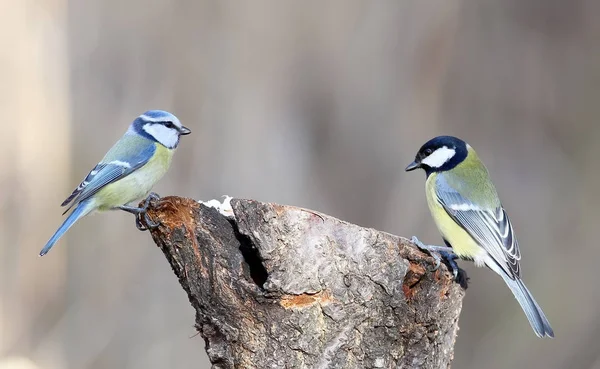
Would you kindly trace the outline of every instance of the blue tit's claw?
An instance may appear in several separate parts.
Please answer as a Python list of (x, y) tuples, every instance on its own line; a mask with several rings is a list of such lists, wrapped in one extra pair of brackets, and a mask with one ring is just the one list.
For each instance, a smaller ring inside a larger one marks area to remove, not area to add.
[[(144, 201), (144, 205), (140, 209), (140, 211), (136, 217), (136, 226), (139, 230), (143, 231), (157, 228), (160, 224), (160, 222), (155, 222), (149, 217), (147, 213), (148, 209), (155, 205), (156, 201), (160, 199), (160, 197), (157, 193), (151, 192)], [(143, 222), (141, 221), (143, 216)]]
[(145, 226), (146, 224), (146, 229), (153, 229), (157, 228), (160, 224), (160, 222), (156, 222), (151, 219), (146, 212), (143, 213), (144, 218)]
[[(141, 209), (141, 211), (137, 214), (136, 215), (136, 226), (138, 230), (143, 231), (149, 230), (157, 228), (160, 224), (160, 222), (156, 222), (151, 219), (148, 215), (146, 209)], [(143, 222), (142, 220), (143, 217)]]
[(160, 199), (160, 196), (156, 193), (152, 192), (148, 194), (148, 195), (144, 201), (144, 205), (142, 208), (144, 212), (148, 210), (150, 207), (154, 205), (156, 201)]
[(148, 230), (148, 227), (144, 225), (141, 221), (141, 220), (140, 216), (136, 215), (135, 220), (137, 230), (144, 231)]
[(152, 205), (153, 202), (157, 201), (161, 198), (157, 193), (153, 192), (149, 193), (145, 201), (145, 206)]
[(141, 231), (145, 231), (151, 229), (157, 228), (160, 224), (159, 222), (155, 222), (149, 217), (147, 213), (148, 209), (155, 205), (155, 202), (161, 198), (158, 194), (152, 192), (146, 198), (142, 207), (133, 207), (125, 205), (119, 206), (117, 208), (135, 215), (136, 228)]

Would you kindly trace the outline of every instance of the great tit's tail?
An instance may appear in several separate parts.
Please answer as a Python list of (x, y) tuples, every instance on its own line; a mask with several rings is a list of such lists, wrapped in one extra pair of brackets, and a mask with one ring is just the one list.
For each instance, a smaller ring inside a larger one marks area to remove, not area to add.
[(75, 209), (68, 216), (63, 223), (54, 234), (40, 252), (38, 256), (44, 256), (73, 224), (78, 220), (93, 210), (92, 201), (90, 198), (89, 200), (79, 203)]
[(546, 336), (550, 337), (554, 337), (554, 333), (547, 318), (521, 279), (512, 279), (506, 274), (502, 273), (501, 275), (525, 313), (533, 329), (537, 336), (542, 337)]

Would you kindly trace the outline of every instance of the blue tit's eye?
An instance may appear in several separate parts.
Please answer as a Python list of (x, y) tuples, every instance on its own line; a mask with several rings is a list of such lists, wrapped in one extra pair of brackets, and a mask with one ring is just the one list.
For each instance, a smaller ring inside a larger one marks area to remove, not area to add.
[(169, 122), (164, 123), (164, 126), (168, 128), (173, 128), (175, 127), (173, 123), (169, 121)]

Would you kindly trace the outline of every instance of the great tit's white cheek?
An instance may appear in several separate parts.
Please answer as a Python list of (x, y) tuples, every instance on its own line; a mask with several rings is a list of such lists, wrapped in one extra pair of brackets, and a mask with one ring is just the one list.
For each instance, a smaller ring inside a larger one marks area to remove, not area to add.
[(432, 168), (437, 168), (441, 167), (453, 157), (457, 152), (453, 149), (444, 146), (437, 149), (431, 154), (422, 160), (421, 163), (426, 165)]
[(152, 136), (160, 143), (166, 147), (170, 148), (174, 148), (177, 144), (179, 139), (179, 135), (176, 129), (167, 127), (161, 124), (147, 124), (143, 126), (143, 130)]

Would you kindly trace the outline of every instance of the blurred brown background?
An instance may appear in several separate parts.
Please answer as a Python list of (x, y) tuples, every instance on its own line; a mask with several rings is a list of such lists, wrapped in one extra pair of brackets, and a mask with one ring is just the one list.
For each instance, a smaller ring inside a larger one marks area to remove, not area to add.
[(600, 368), (600, 289), (596, 281), (598, 251), (600, 126), (600, 2), (592, 0), (510, 0), (293, 1), (51, 0), (7, 0), (0, 2), (0, 82), (1, 129), (0, 140), (0, 369), (51, 368), (208, 368), (202, 337), (194, 336), (194, 313), (164, 258), (147, 233), (138, 232), (130, 215), (116, 212), (85, 218), (43, 259), (36, 254), (62, 221), (60, 203), (122, 134), (134, 117), (149, 109), (166, 109), (176, 114), (194, 133), (184, 138), (167, 177), (156, 188), (157, 192), (208, 200), (224, 194), (312, 208), (358, 224), (409, 237), (416, 234), (427, 243), (441, 242), (425, 204), (423, 175), (402, 172), (422, 142), (438, 134), (455, 134), (472, 144), (489, 167), (522, 246), (524, 278), (553, 324), (557, 339), (537, 340), (511, 293), (498, 276), (462, 261), (472, 277), (462, 315), (453, 368)]

